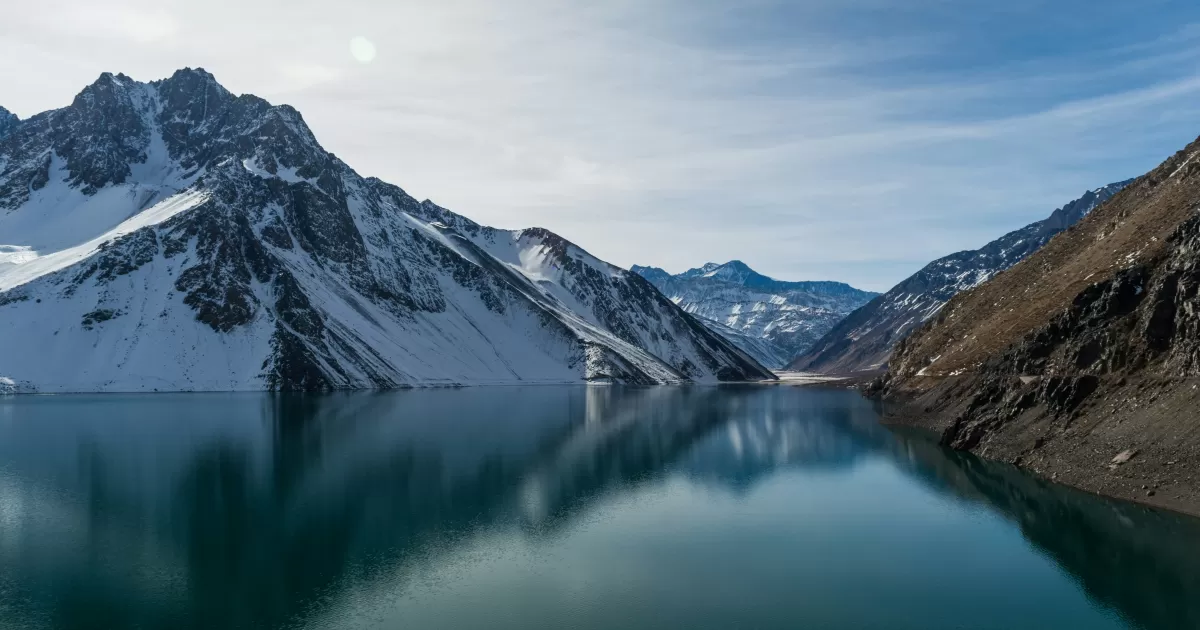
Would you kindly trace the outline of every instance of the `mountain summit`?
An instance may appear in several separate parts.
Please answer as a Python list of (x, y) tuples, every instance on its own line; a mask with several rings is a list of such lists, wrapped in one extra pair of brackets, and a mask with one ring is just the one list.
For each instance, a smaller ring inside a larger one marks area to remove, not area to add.
[(712, 327), (769, 367), (781, 367), (797, 355), (807, 350), (813, 342), (831, 329), (839, 320), (877, 295), (842, 283), (825, 281), (794, 282), (780, 281), (758, 273), (741, 261), (734, 260), (723, 264), (711, 263), (674, 275), (658, 268), (635, 266), (631, 269), (653, 283), (674, 302), (688, 312), (701, 318)]
[(0, 323), (0, 380), (19, 391), (104, 391), (361, 388), (445, 384), (604, 381), (636, 383), (772, 379), (758, 363), (674, 305), (641, 277), (601, 261), (544, 228), (510, 231), (487, 228), (375, 178), (365, 178), (322, 148), (298, 111), (251, 95), (233, 95), (202, 69), (185, 69), (149, 84), (108, 72), (78, 94), (70, 106), (14, 123), (0, 141)]

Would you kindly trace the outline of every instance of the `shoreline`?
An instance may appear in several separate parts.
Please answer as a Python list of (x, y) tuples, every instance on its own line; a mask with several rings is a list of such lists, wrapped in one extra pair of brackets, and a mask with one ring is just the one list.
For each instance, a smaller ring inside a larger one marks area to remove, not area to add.
[[(976, 447), (964, 450), (989, 461), (1005, 463), (1044, 480), (1108, 498), (1200, 519), (1200, 459), (1162, 444), (1146, 443), (1130, 446), (1125, 442), (1113, 443), (1109, 424), (1128, 424), (1119, 419), (1111, 422), (1085, 414), (1071, 419), (1084, 435), (1057, 435), (1033, 439), (1001, 429), (992, 433)], [(878, 403), (881, 424), (891, 427), (910, 427), (931, 433), (939, 445), (946, 446), (943, 435), (961, 412), (961, 404), (941, 409), (932, 409), (927, 398), (932, 392), (924, 392), (925, 396), (864, 396)], [(1047, 422), (1043, 419), (1035, 425), (1042, 429)], [(1135, 434), (1146, 427), (1131, 427)], [(1142, 416), (1143, 424), (1151, 423)]]
[(881, 372), (854, 373), (848, 374), (827, 374), (812, 372), (784, 371), (778, 371), (774, 372), (778, 378), (776, 381), (761, 381), (757, 383), (776, 385), (786, 385), (808, 387), (835, 387), (845, 389), (860, 389), (879, 376)]

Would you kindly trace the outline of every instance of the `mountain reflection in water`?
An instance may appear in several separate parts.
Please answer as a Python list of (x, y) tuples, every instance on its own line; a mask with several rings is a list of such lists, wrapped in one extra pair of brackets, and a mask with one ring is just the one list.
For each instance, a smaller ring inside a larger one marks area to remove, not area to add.
[[(427, 581), (442, 561), (496, 532), (510, 532), (534, 550), (560, 542), (621, 499), (678, 481), (736, 496), (752, 495), (760, 484), (792, 475), (840, 475), (877, 460), (950, 504), (983, 507), (1015, 525), (1033, 549), (1051, 559), (1100, 608), (1115, 611), (1126, 624), (1150, 628), (1200, 628), (1200, 529), (1195, 520), (1074, 492), (880, 426), (871, 404), (849, 391), (748, 386), (631, 388), (599, 387), (482, 388), (322, 395), (218, 394), (197, 395), (13, 397), (0, 400), (0, 621), (16, 627), (96, 627), (248, 628), (387, 624), (365, 613), (378, 603), (355, 607), (382, 587)], [(636, 611), (615, 609), (606, 622), (637, 626)], [(976, 551), (968, 546), (946, 549), (940, 563)], [(537, 609), (529, 609), (527, 626), (538, 626)], [(789, 620), (786, 600), (775, 618)]]

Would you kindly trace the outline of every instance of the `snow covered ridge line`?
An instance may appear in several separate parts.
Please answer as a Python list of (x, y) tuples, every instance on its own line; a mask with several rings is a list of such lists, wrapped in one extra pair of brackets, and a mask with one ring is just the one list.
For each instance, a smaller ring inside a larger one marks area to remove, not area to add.
[(203, 70), (184, 69), (167, 79), (143, 84), (123, 75), (104, 74), (66, 107), (17, 122), (0, 140), (0, 374), (19, 392), (125, 391), (306, 390), (574, 382), (653, 384), (774, 379), (761, 364), (690, 316), (641, 277), (599, 260), (554, 233), (538, 228), (513, 232), (488, 228), (374, 178), (364, 178), (320, 146), (296, 110), (248, 95), (234, 96)]
[[(0, 292), (8, 291), (44, 276), (77, 264), (99, 252), (104, 246), (140, 229), (156, 225), (202, 204), (209, 199), (209, 194), (202, 190), (191, 190), (170, 197), (121, 223), (111, 230), (77, 246), (42, 255), (26, 247), (0, 245), (0, 253), (10, 246), (18, 256), (13, 254), (10, 265), (0, 267)], [(0, 264), (5, 260), (0, 257)]]

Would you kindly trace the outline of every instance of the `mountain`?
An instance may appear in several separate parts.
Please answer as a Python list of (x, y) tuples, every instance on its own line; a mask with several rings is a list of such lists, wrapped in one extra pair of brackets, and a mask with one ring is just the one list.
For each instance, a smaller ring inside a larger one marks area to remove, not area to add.
[(756, 336), (751, 333), (729, 327), (723, 323), (697, 316), (700, 321), (711, 330), (721, 335), (765, 366), (774, 370), (787, 364), (789, 355), (783, 353), (781, 349), (766, 338)]
[(19, 121), (18, 117), (2, 107), (0, 107), (0, 139), (7, 135), (16, 125)]
[(1079, 198), (1056, 210), (1047, 218), (1005, 235), (976, 250), (959, 252), (934, 261), (841, 321), (802, 356), (797, 357), (787, 369), (827, 373), (849, 373), (874, 371), (885, 367), (895, 345), (935, 314), (956, 294), (979, 285), (1035, 252), (1054, 236), (1070, 227), (1134, 180), (1126, 180), (1088, 191)]
[(415, 385), (603, 381), (647, 384), (773, 378), (765, 368), (678, 308), (641, 277), (603, 262), (544, 228), (511, 231), (488, 228), (374, 178), (365, 178), (320, 146), (298, 111), (251, 95), (234, 96), (203, 70), (184, 69), (165, 80), (143, 83), (106, 72), (67, 107), (21, 120), (0, 142), (0, 343), (0, 378), (19, 391), (98, 391), (382, 388)]
[(741, 261), (734, 260), (723, 264), (712, 263), (675, 275), (658, 268), (635, 266), (631, 269), (651, 282), (673, 301), (689, 313), (696, 315), (765, 365), (780, 368), (790, 359), (805, 351), (840, 320), (878, 294), (859, 290), (842, 283), (822, 281), (812, 282), (784, 282), (759, 274)]
[(1010, 270), (950, 300), (938, 315), (897, 347), (887, 375), (874, 386), (888, 399), (910, 409), (912, 421), (940, 430), (945, 444), (1014, 463), (1086, 489), (1200, 513), (1200, 489), (1194, 482), (1200, 470), (1200, 440), (1195, 411), (1200, 399), (1200, 180), (1200, 143), (1198, 139)]

